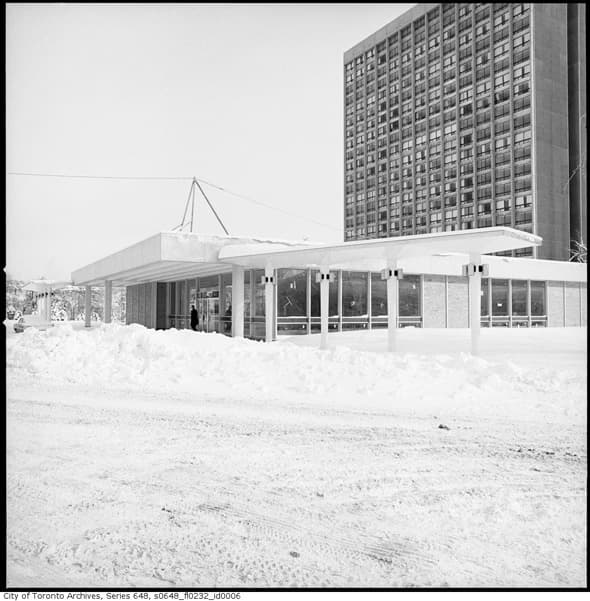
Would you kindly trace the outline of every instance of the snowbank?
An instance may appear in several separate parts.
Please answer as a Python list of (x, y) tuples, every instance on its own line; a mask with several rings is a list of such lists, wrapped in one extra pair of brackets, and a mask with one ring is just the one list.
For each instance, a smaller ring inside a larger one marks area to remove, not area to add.
[[(35, 382), (62, 385), (81, 385), (94, 388), (176, 394), (196, 399), (204, 395), (237, 398), (268, 404), (293, 401), (351, 408), (363, 411), (385, 410), (389, 412), (412, 413), (456, 411), (465, 414), (504, 414), (534, 421), (536, 413), (561, 418), (579, 420), (585, 413), (586, 374), (585, 369), (585, 329), (488, 330), (482, 333), (482, 346), (492, 350), (480, 358), (460, 350), (459, 340), (468, 340), (468, 331), (436, 330), (400, 330), (400, 353), (372, 352), (364, 349), (384, 348), (386, 331), (333, 334), (330, 339), (335, 347), (326, 351), (317, 350), (318, 336), (296, 337), (272, 344), (184, 330), (154, 331), (139, 325), (124, 326), (109, 324), (86, 330), (76, 330), (68, 323), (43, 332), (32, 329), (7, 337), (7, 364), (11, 385)], [(544, 348), (543, 362), (527, 360), (527, 353), (533, 356)]]

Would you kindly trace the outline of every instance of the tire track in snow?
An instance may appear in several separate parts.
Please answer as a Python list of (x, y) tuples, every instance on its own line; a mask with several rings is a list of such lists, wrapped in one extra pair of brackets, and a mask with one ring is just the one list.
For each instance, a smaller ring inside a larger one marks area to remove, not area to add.
[(304, 526), (286, 518), (273, 517), (250, 509), (244, 505), (238, 505), (233, 501), (232, 504), (226, 503), (215, 504), (211, 503), (203, 503), (198, 505), (193, 509), (197, 512), (203, 512), (219, 516), (224, 521), (235, 521), (259, 531), (273, 530), (280, 535), (295, 535), (305, 541), (313, 540), (316, 544), (331, 546), (353, 554), (363, 555), (387, 564), (404, 564), (410, 561), (424, 565), (434, 565), (438, 562), (432, 557), (418, 549), (415, 544), (409, 541), (384, 544), (376, 539), (362, 534), (357, 538), (333, 534), (313, 528)]

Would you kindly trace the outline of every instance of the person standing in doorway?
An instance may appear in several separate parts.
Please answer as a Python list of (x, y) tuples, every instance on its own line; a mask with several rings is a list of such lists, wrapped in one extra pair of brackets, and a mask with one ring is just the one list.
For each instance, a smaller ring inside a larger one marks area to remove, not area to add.
[(191, 306), (190, 321), (190, 325), (192, 330), (196, 331), (199, 322), (198, 313), (194, 305)]

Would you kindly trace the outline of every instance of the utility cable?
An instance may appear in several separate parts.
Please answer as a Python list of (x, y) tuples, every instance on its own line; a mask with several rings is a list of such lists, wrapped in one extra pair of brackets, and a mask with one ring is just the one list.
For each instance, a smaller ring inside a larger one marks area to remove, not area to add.
[(88, 175), (78, 175), (24, 172), (7, 172), (7, 175), (41, 177), (45, 177), (85, 179), (112, 180), (157, 180), (196, 181), (209, 186), (232, 196), (252, 203), (284, 214), (288, 216), (293, 217), (336, 231), (341, 232), (339, 228), (323, 223), (308, 217), (304, 217), (295, 213), (270, 205), (227, 189), (201, 178), (184, 176), (110, 176)]

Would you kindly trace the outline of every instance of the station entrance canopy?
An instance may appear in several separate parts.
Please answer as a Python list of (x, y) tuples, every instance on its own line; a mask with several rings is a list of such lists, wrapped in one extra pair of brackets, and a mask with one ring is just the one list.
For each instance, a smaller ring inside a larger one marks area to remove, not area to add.
[(383, 278), (387, 280), (389, 349), (395, 350), (397, 322), (399, 265), (405, 260), (450, 255), (465, 255), (466, 273), (469, 277), (470, 304), (470, 325), (472, 333), (472, 351), (477, 352), (480, 323), (481, 276), (486, 272), (481, 255), (541, 245), (541, 237), (507, 227), (491, 227), (479, 229), (367, 240), (333, 244), (325, 244), (232, 237), (207, 236), (191, 233), (163, 232), (73, 272), (72, 280), (75, 285), (104, 285), (110, 290), (112, 285), (123, 286), (157, 281), (162, 282), (232, 271), (233, 279), (235, 335), (240, 336), (240, 319), (243, 327), (243, 299), (238, 298), (243, 288), (243, 269), (264, 269), (266, 306), (273, 309), (266, 311), (266, 340), (271, 340), (274, 297), (274, 270), (281, 268), (319, 268), (321, 323), (321, 348), (327, 348), (329, 282), (331, 269), (381, 271)]

